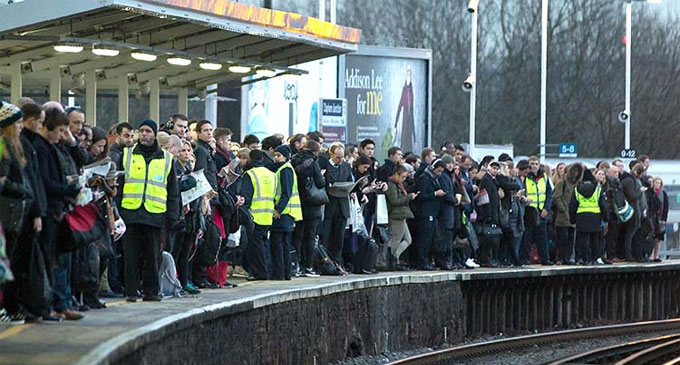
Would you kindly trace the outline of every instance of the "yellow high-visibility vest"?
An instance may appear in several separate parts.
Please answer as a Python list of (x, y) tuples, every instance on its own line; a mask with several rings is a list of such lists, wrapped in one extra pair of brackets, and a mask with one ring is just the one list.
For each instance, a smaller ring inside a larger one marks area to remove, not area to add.
[(531, 199), (529, 206), (533, 207), (540, 211), (543, 210), (546, 198), (547, 184), (546, 177), (543, 177), (537, 182), (530, 178), (525, 179), (526, 185), (526, 191), (527, 197)]
[(598, 184), (595, 191), (591, 197), (587, 198), (578, 192), (577, 188), (575, 188), (575, 195), (579, 205), (577, 210), (577, 214), (586, 213), (595, 213), (599, 214), (600, 212), (599, 200), (601, 192), (601, 188)]
[(253, 187), (253, 194), (251, 202), (250, 211), (253, 217), (253, 221), (257, 224), (263, 226), (272, 226), (275, 203), (275, 199), (277, 186), (276, 175), (268, 169), (264, 167), (255, 167), (247, 171), (247, 175), (250, 177)]
[(302, 220), (302, 214), (300, 198), (298, 190), (297, 182), (297, 178), (294, 170), (290, 162), (286, 162), (277, 170), (276, 175), (278, 184), (277, 185), (277, 192), (275, 201), (276, 205), (279, 201), (281, 197), (281, 192), (280, 175), (283, 170), (287, 168), (291, 170), (293, 178), (293, 183), (291, 195), (287, 205), (281, 213), (281, 215), (286, 214), (290, 215), (294, 220), (296, 222)]
[(123, 159), (123, 167), (125, 171), (125, 182), (123, 190), (122, 208), (129, 210), (135, 210), (140, 208), (143, 204), (146, 212), (160, 214), (167, 212), (167, 185), (173, 159), (172, 155), (168, 151), (163, 151), (163, 158), (152, 159), (147, 166), (146, 162), (143, 155), (132, 153), (135, 147), (124, 148)]

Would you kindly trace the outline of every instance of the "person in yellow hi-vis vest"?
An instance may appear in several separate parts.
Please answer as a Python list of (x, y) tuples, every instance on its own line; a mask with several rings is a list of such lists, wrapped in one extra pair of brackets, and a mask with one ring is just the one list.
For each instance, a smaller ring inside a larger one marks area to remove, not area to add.
[(584, 169), (582, 183), (575, 187), (571, 195), (571, 199), (569, 205), (569, 214), (571, 223), (576, 225), (576, 259), (579, 264), (606, 264), (602, 259), (604, 252), (601, 246), (601, 236), (608, 219), (608, 208), (605, 194), (592, 172), (588, 169)]
[(277, 181), (277, 191), (275, 201), (275, 205), (274, 220), (271, 229), (270, 236), (271, 272), (270, 279), (279, 280), (291, 280), (291, 275), (290, 248), (292, 233), (296, 222), (302, 221), (302, 211), (298, 187), (297, 177), (293, 168), (289, 160), (291, 152), (289, 145), (282, 145), (275, 148), (273, 156), (276, 163), (269, 168), (276, 173)]
[(523, 248), (520, 253), (520, 259), (523, 264), (529, 264), (529, 252), (532, 244), (535, 244), (539, 254), (542, 265), (548, 266), (553, 264), (550, 258), (547, 242), (547, 227), (552, 204), (552, 186), (549, 178), (540, 167), (540, 163), (537, 157), (533, 156), (529, 158), (530, 170), (525, 180), (525, 184), (527, 203), (525, 210), (525, 230), (523, 240)]
[(244, 251), (245, 258), (244, 267), (249, 274), (248, 280), (268, 280), (268, 273), (266, 259), (266, 242), (268, 238), (268, 233), (274, 219), (275, 209), (275, 202), (277, 187), (277, 179), (275, 173), (264, 167), (264, 152), (260, 150), (252, 150), (249, 155), (251, 167), (244, 174), (242, 185), (242, 195), (245, 199), (244, 207), (249, 210), (253, 221), (249, 226), (247, 232), (248, 243)]
[(173, 226), (178, 221), (181, 204), (177, 178), (173, 166), (173, 155), (160, 148), (156, 139), (157, 125), (155, 121), (148, 119), (139, 124), (139, 143), (124, 149), (118, 165), (126, 173), (119, 180), (118, 198), (120, 199), (121, 215), (126, 224), (126, 232), (122, 239), (125, 264), (125, 289), (127, 301), (134, 303), (137, 299), (137, 291), (139, 280), (140, 266), (143, 261), (143, 301), (160, 301), (159, 269), (161, 253), (160, 237), (162, 228)]

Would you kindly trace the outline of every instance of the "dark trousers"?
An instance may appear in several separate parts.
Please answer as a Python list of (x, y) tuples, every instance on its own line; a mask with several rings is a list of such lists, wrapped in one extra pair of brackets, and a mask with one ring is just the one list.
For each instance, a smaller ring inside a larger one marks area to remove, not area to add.
[(452, 264), (453, 260), (453, 229), (441, 228), (441, 235), (440, 239), (444, 241), (436, 243), (436, 246), (439, 247), (435, 254), (435, 262), (437, 267), (446, 269), (447, 264)]
[(547, 220), (541, 219), (540, 224), (534, 227), (527, 227), (524, 233), (522, 249), (520, 253), (520, 257), (524, 262), (529, 261), (529, 253), (531, 245), (535, 244), (542, 262), (549, 262), (549, 254), (547, 246)]
[[(13, 314), (17, 312), (22, 306), (21, 295), (19, 289), (19, 285), (31, 285), (24, 281), (18, 282), (26, 275), (30, 261), (31, 247), (34, 236), (34, 232), (32, 226), (32, 222), (27, 222), (24, 226), (21, 234), (6, 232), (6, 252), (15, 280), (7, 283), (2, 291), (3, 297), (3, 304), (8, 313)], [(34, 313), (39, 315), (40, 313)]]
[(266, 246), (267, 236), (270, 226), (262, 226), (254, 223), (253, 231), (249, 235), (248, 243), (245, 249), (245, 257), (246, 271), (253, 277), (257, 279), (264, 280), (268, 279), (267, 268), (267, 255)]
[(342, 261), (342, 250), (344, 243), (345, 228), (347, 223), (347, 219), (341, 216), (335, 216), (333, 217), (329, 217), (324, 220), (323, 240), (322, 241), (325, 246), (336, 262), (341, 263)]
[(514, 249), (514, 245), (515, 239), (512, 230), (503, 230), (503, 234), (501, 239), (500, 248), (498, 254), (498, 261), (502, 264), (516, 264)]
[(290, 243), (292, 232), (272, 231), (270, 233), (271, 274), (270, 277), (273, 279), (287, 279), (291, 277), (290, 252)]
[(578, 251), (584, 261), (590, 263), (594, 261), (599, 258), (601, 253), (600, 244), (600, 232), (576, 232), (576, 240), (578, 248)]
[(417, 253), (416, 260), (416, 267), (421, 269), (431, 264), (430, 253), (435, 228), (436, 220), (432, 217), (418, 218), (418, 233), (417, 238), (414, 243)]
[(571, 227), (556, 227), (556, 230), (558, 242), (558, 261), (561, 261), (563, 263), (573, 260), (574, 249), (575, 239), (575, 228)]
[(621, 225), (617, 217), (610, 217), (608, 224), (608, 229), (607, 233), (605, 237), (606, 243), (606, 253), (608, 259), (621, 258), (625, 257), (625, 251), (623, 248), (622, 241), (620, 240), (621, 234)]
[(141, 224), (128, 224), (126, 233), (122, 239), (124, 252), (125, 292), (126, 296), (135, 296), (138, 290), (140, 267), (141, 267), (143, 286), (143, 293), (145, 296), (158, 295), (160, 292), (159, 277), (159, 269), (161, 252), (160, 245), (160, 237), (161, 229)]
[(112, 243), (114, 258), (109, 261), (107, 277), (109, 286), (113, 292), (123, 293), (123, 283), (123, 278), (121, 274), (121, 269), (124, 265), (122, 260), (123, 260), (122, 250), (121, 245), (121, 240)]
[(633, 253), (633, 240), (636, 233), (640, 226), (640, 217), (636, 211), (634, 215), (628, 222), (621, 224), (621, 229), (620, 234), (623, 238), (624, 246), (624, 256), (627, 261), (631, 261), (635, 260)]
[(295, 263), (298, 268), (301, 268), (302, 256), (302, 247), (304, 232), (304, 221), (295, 222), (295, 227), (292, 233), (291, 238), (291, 251), (294, 251), (295, 255), (291, 255), (291, 261)]
[(171, 253), (175, 261), (178, 278), (182, 286), (186, 285), (188, 281), (189, 271), (189, 254), (192, 242), (192, 235), (182, 230), (173, 232), (174, 240), (172, 244), (172, 251)]
[(312, 269), (314, 257), (314, 250), (316, 242), (316, 237), (321, 221), (321, 217), (304, 217), (303, 235), (301, 251), (301, 269)]

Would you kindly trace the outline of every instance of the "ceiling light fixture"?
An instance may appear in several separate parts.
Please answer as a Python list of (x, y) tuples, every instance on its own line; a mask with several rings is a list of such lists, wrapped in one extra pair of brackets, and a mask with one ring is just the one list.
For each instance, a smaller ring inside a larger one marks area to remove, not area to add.
[(118, 56), (120, 52), (120, 50), (109, 47), (93, 45), (92, 52), (94, 55), (110, 57)]
[(222, 69), (223, 65), (218, 63), (208, 62), (201, 62), (199, 65), (200, 68), (206, 70), (210, 70), (214, 71)]
[(137, 60), (149, 62), (154, 61), (157, 59), (157, 55), (145, 52), (139, 51), (135, 51), (131, 53), (131, 57)]
[(167, 59), (167, 62), (172, 65), (181, 66), (187, 66), (191, 64), (193, 62), (189, 59), (180, 57), (172, 57)]
[(61, 43), (54, 45), (53, 49), (57, 52), (64, 53), (77, 53), (82, 52), (84, 48), (82, 44), (78, 43), (66, 42), (62, 43)]
[(228, 67), (229, 71), (233, 73), (247, 73), (251, 71), (251, 67), (247, 66), (237, 65), (233, 65)]
[(277, 75), (277, 71), (270, 69), (262, 68), (256, 70), (256, 74), (261, 77), (265, 77), (269, 78), (273, 77)]

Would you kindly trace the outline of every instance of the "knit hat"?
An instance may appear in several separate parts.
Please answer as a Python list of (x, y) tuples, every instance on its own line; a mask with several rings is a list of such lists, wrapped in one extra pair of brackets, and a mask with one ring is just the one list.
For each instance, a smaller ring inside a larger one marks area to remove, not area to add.
[(147, 126), (153, 130), (155, 136), (158, 132), (158, 126), (156, 122), (150, 119), (146, 119), (140, 123), (139, 128), (140, 128), (143, 126)]
[(16, 122), (20, 119), (23, 118), (23, 114), (21, 110), (17, 107), (12, 104), (0, 101), (0, 128), (6, 127)]
[(287, 145), (281, 145), (275, 148), (275, 152), (279, 153), (285, 157), (287, 159), (291, 158), (290, 157), (291, 151), (289, 146)]
[(446, 167), (446, 163), (444, 163), (442, 159), (437, 159), (433, 164), (432, 166), (434, 166), (431, 168), (435, 169), (440, 167), (445, 169)]
[(454, 160), (453, 156), (452, 156), (449, 154), (445, 154), (441, 157), (441, 161), (445, 164), (448, 164), (453, 162)]
[(590, 182), (594, 183), (596, 182), (596, 178), (595, 177), (592, 173), (590, 169), (585, 169), (584, 173), (583, 174), (583, 181), (586, 182)]

